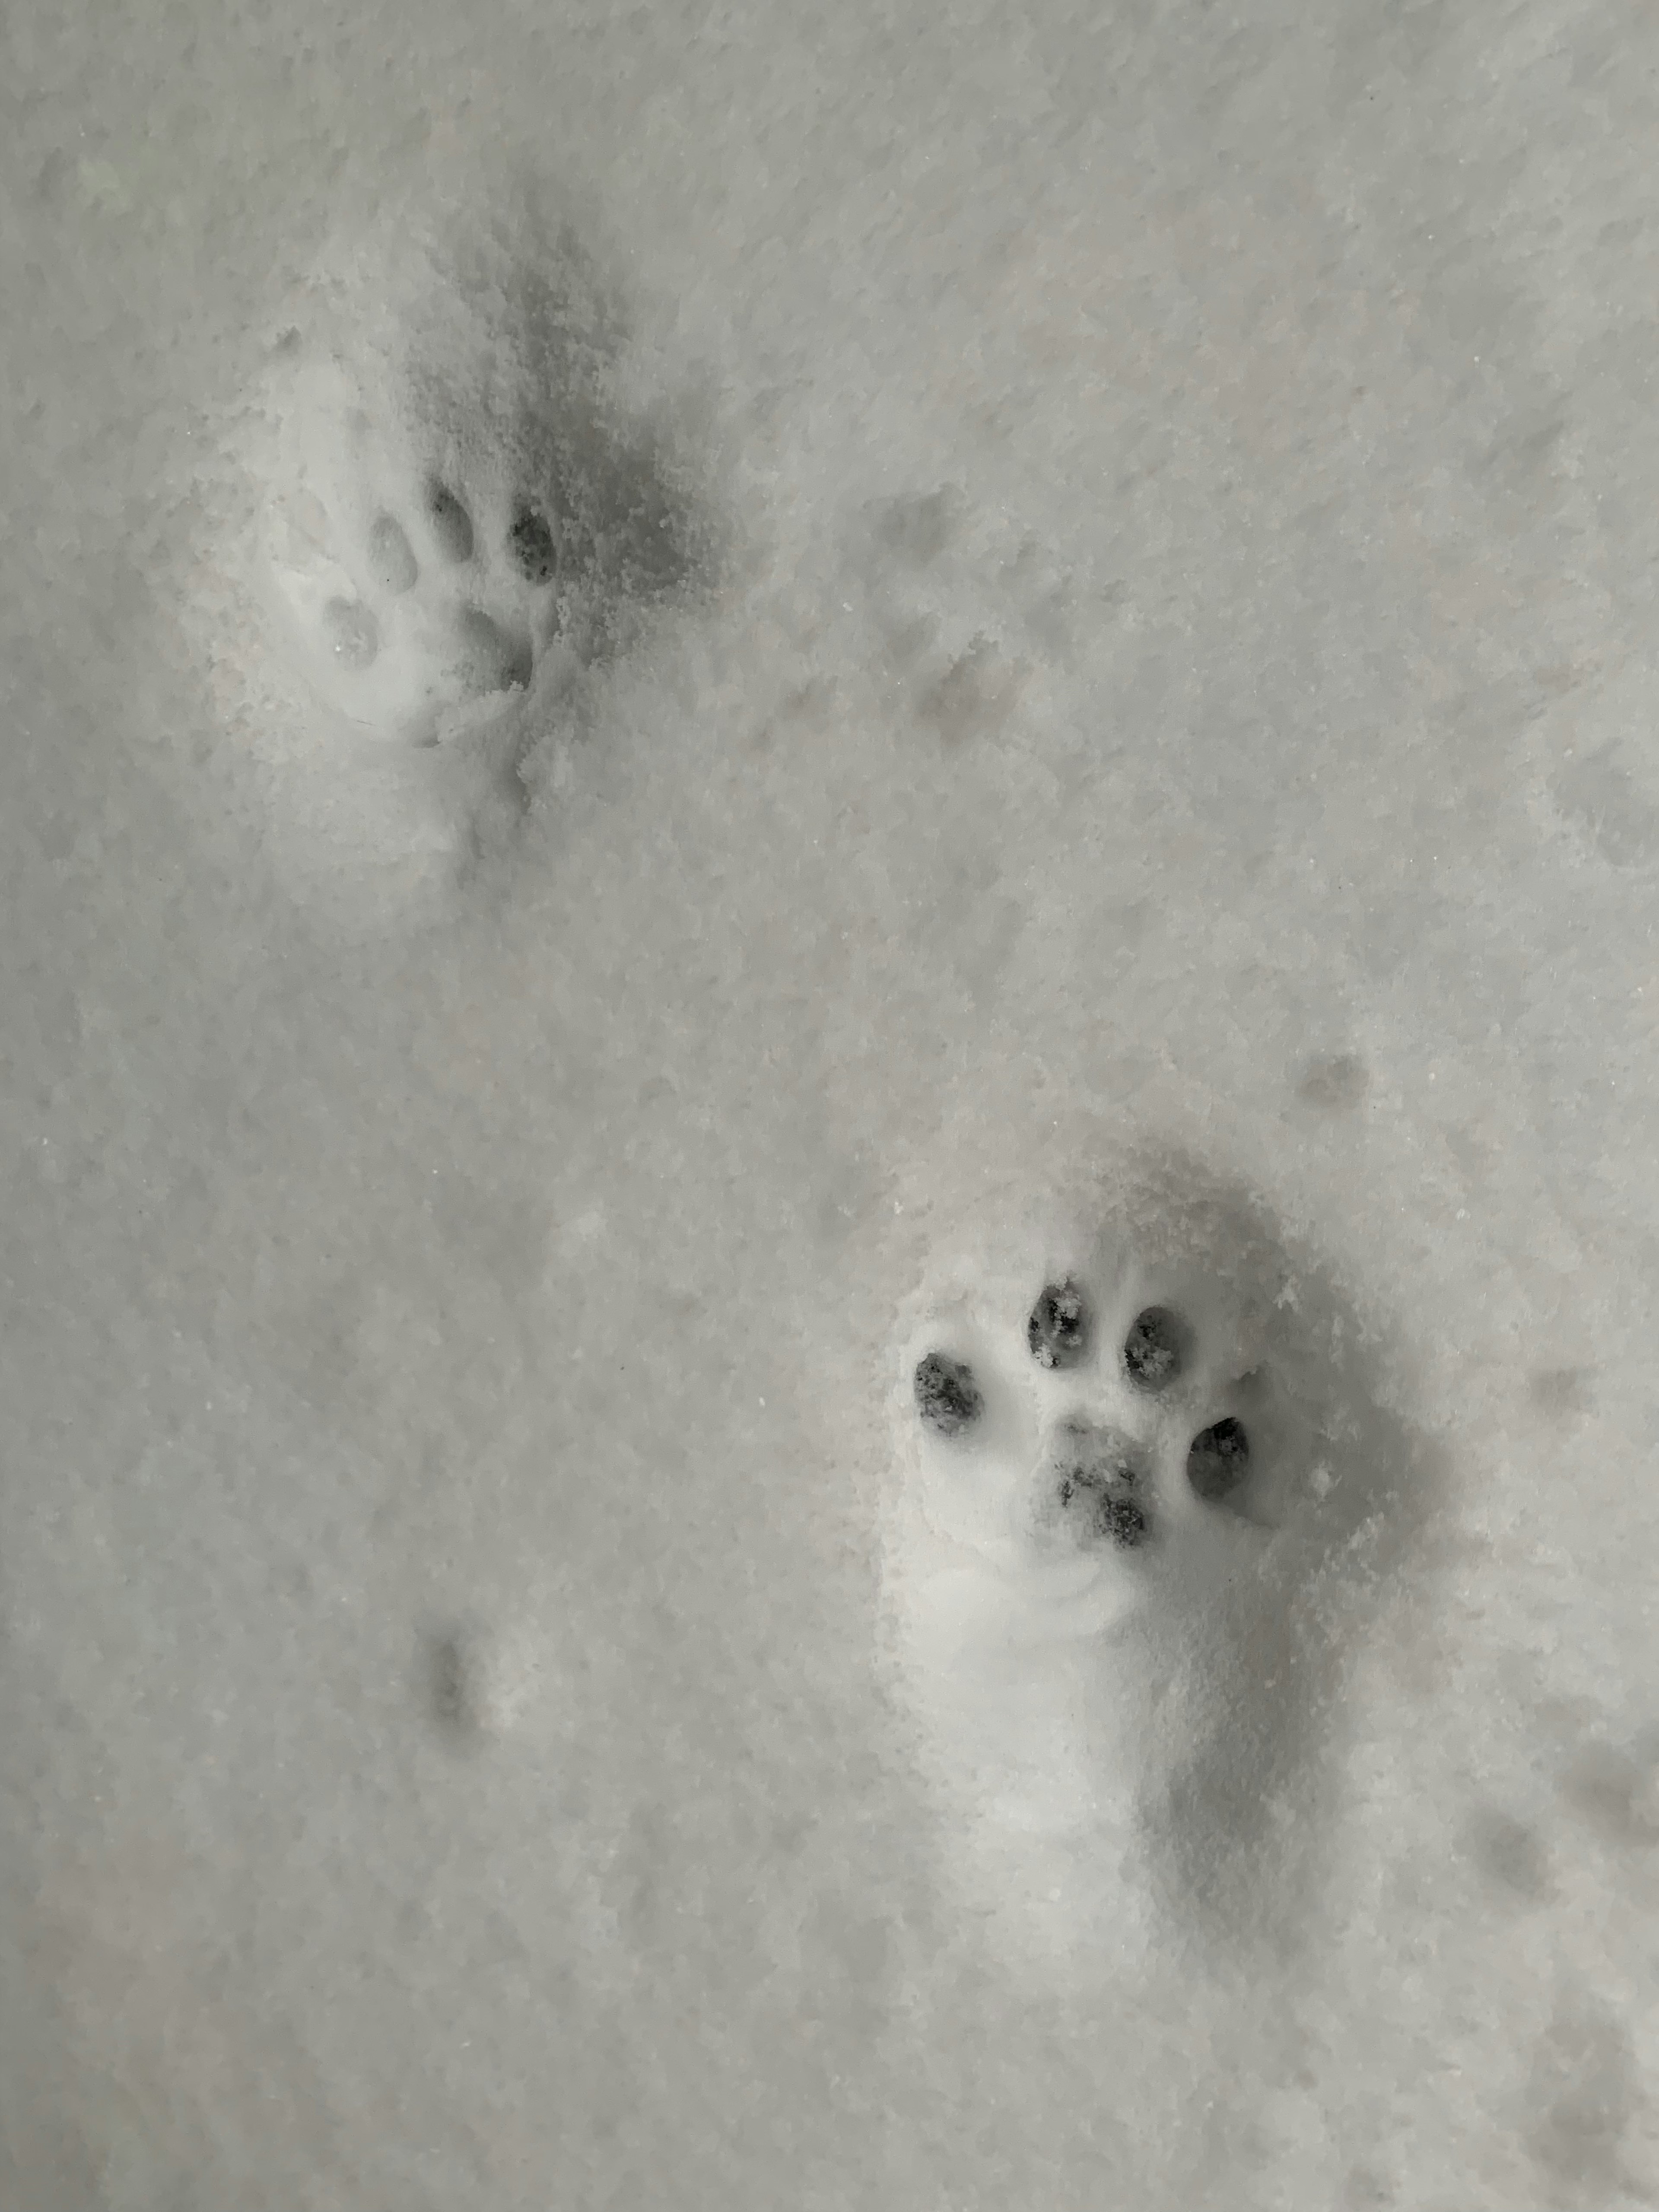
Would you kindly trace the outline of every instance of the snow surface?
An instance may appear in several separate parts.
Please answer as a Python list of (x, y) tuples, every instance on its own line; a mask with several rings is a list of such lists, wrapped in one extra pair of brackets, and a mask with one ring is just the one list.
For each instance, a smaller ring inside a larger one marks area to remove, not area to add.
[[(1659, 2198), (1659, 1767), (1654, 1606), (1656, 676), (1659, 27), (1628, 8), (15, 8), (0, 78), (5, 1138), (9, 1160), (0, 1404), (0, 2203), (19, 2212), (399, 2207), (1312, 2208), (1603, 2212)], [(930, 1559), (906, 1369), (942, 1283), (1014, 1371), (1033, 1281), (1109, 1245), (1129, 1271), (1181, 1244), (1198, 1328), (1261, 1329), (1312, 1423), (1283, 1510), (1235, 1532), (1254, 1560), (1129, 1584), (1149, 1638), (1127, 1673), (1109, 1634), (1054, 1650), (1026, 1555), (939, 1641), (913, 1632)], [(570, 582), (512, 569), (519, 499), (535, 500)], [(383, 513), (426, 579), (405, 627)]]

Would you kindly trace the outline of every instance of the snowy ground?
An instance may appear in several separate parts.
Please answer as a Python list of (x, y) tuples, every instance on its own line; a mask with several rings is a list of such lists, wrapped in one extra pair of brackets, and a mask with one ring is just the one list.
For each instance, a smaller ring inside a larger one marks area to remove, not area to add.
[[(0, 2200), (17, 2212), (597, 2207), (1596, 2212), (1659, 2202), (1659, 1755), (1653, 1624), (1656, 911), (1659, 29), (1626, 8), (976, 9), (330, 9), (14, 10), (0, 89), (6, 1295), (0, 1411)], [(1271, 1464), (1241, 1509), (1183, 1483), (1189, 1437), (1240, 1412)], [(1166, 1401), (1113, 1365), (1131, 1314), (1178, 1305), (1190, 1357)], [(1075, 1275), (1096, 1332), (1088, 1370), (1036, 1358), (1032, 1298)], [(974, 1367), (983, 1427), (947, 1434), (914, 1383), (927, 1351)], [(1055, 1520), (1060, 1496), (1152, 1500), (1144, 1546)]]

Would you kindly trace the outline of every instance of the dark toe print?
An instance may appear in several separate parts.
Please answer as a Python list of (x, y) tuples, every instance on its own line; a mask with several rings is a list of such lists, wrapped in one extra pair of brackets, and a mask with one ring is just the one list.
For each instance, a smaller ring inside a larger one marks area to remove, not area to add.
[(557, 569), (557, 555), (552, 531), (543, 515), (528, 507), (520, 507), (516, 513), (508, 533), (508, 554), (514, 569), (527, 582), (535, 586), (542, 586), (552, 580)]
[(1220, 1501), (1237, 1488), (1249, 1473), (1250, 1454), (1247, 1433), (1239, 1420), (1228, 1416), (1194, 1437), (1188, 1457), (1188, 1479), (1195, 1495), (1208, 1502)]
[(983, 1410), (983, 1398), (970, 1366), (937, 1352), (926, 1355), (916, 1366), (914, 1381), (915, 1401), (921, 1421), (943, 1437), (955, 1436), (976, 1420)]
[(1189, 1339), (1186, 1327), (1177, 1316), (1165, 1308), (1153, 1307), (1144, 1310), (1132, 1323), (1123, 1347), (1123, 1364), (1132, 1382), (1147, 1390), (1160, 1390), (1176, 1379), (1186, 1362)]
[(454, 494), (441, 483), (434, 482), (428, 489), (428, 515), (432, 534), (444, 557), (453, 564), (462, 564), (472, 559), (475, 541), (473, 526), (466, 509)]
[(1144, 1540), (1149, 1529), (1146, 1514), (1134, 1495), (1140, 1476), (1133, 1449), (1121, 1436), (1073, 1425), (1060, 1431), (1052, 1465), (1056, 1501), (1063, 1516), (1078, 1521), (1082, 1532), (1107, 1538), (1121, 1547), (1133, 1547)]
[(1112, 1493), (1102, 1493), (1098, 1501), (1096, 1523), (1098, 1533), (1124, 1548), (1134, 1547), (1143, 1542), (1147, 1532), (1147, 1521), (1140, 1509), (1127, 1498)]
[(1064, 1285), (1046, 1285), (1031, 1312), (1027, 1324), (1027, 1340), (1031, 1354), (1042, 1366), (1052, 1370), (1075, 1368), (1085, 1359), (1091, 1348), (1091, 1316), (1087, 1300), (1079, 1288), (1069, 1279)]

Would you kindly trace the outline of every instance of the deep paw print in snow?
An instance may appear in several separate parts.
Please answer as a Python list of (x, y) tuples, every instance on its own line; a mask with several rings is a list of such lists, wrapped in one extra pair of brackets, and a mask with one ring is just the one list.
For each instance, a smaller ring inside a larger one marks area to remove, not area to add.
[(926, 1768), (945, 1795), (975, 1913), (1049, 1959), (1128, 1955), (1153, 1924), (1155, 1899), (1237, 1932), (1296, 1917), (1289, 1871), (1267, 1905), (1279, 1832), (1273, 1812), (1299, 1788), (1340, 1655), (1311, 1610), (1346, 1579), (1358, 1590), (1414, 1516), (1389, 1510), (1426, 1462), (1400, 1423), (1382, 1410), (1357, 1347), (1363, 1334), (1311, 1261), (1291, 1257), (1259, 1210), (1188, 1170), (1125, 1182), (1117, 1205), (1061, 1206), (1036, 1225), (1013, 1197), (935, 1250), (901, 1331), (892, 1411), (897, 1459), (884, 1544), (884, 1584), (903, 1696), (919, 1721)]
[[(1176, 1390), (1203, 1351), (1182, 1312), (1160, 1303), (1139, 1306), (1126, 1321), (1120, 1312), (1109, 1330), (1115, 1357), (1101, 1358), (1096, 1294), (1070, 1275), (1043, 1285), (1031, 1303), (1023, 1331), (1027, 1352), (1039, 1377), (1054, 1377), (1057, 1387), (1088, 1381), (1079, 1401), (1113, 1411), (1112, 1425), (1065, 1413), (1054, 1419), (1041, 1449), (1033, 1513), (1047, 1528), (1066, 1524), (1079, 1537), (1103, 1536), (1123, 1549), (1138, 1547), (1150, 1535), (1159, 1454), (1169, 1462), (1167, 1422), (1150, 1404)], [(967, 1438), (986, 1415), (987, 1395), (971, 1359), (935, 1346), (917, 1360), (911, 1382), (918, 1420), (930, 1438), (945, 1442)], [(1237, 1412), (1223, 1412), (1189, 1435), (1182, 1463), (1190, 1495), (1206, 1505), (1239, 1504), (1251, 1470), (1250, 1437)], [(1231, 1379), (1233, 1389), (1260, 1390), (1261, 1377), (1256, 1373)], [(1200, 1402), (1181, 1391), (1173, 1401), (1178, 1408)], [(1062, 1511), (1048, 1510), (1058, 1498)]]

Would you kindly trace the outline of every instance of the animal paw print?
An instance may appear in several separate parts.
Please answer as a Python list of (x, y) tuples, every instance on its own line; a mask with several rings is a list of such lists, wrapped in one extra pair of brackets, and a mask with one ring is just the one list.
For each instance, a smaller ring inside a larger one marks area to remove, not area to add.
[(712, 506), (704, 411), (670, 358), (637, 343), (622, 291), (584, 247), (558, 197), (526, 176), (491, 171), (459, 211), (394, 193), (368, 222), (345, 222), (286, 291), (258, 374), (194, 443), (202, 543), (177, 618), (264, 810), (272, 858), (294, 893), (349, 927), (378, 930), (433, 896), (443, 902), (503, 852), (573, 771), (575, 739), (604, 724), (607, 680), (653, 634), (684, 618), (718, 577), (726, 536)]
[[(927, 1480), (945, 1522), (962, 1522), (965, 1500), (975, 1498), (985, 1540), (1133, 1551), (1175, 1541), (1216, 1511), (1254, 1524), (1268, 1509), (1270, 1463), (1282, 1480), (1291, 1422), (1262, 1370), (1239, 1367), (1237, 1331), (1224, 1322), (1200, 1327), (1213, 1297), (1204, 1287), (1176, 1285), (1129, 1262), (1108, 1281), (1096, 1270), (1060, 1273), (1036, 1290), (1018, 1323), (967, 1305), (934, 1324), (937, 1338), (914, 1364), (910, 1393)], [(1266, 1437), (1275, 1446), (1272, 1462), (1261, 1451)]]
[(278, 342), (261, 383), (248, 458), (262, 479), (264, 566), (298, 659), (315, 693), (353, 726), (402, 744), (423, 745), (500, 720), (554, 662), (569, 672), (613, 660), (636, 641), (644, 617), (684, 587), (712, 544), (685, 495), (685, 459), (662, 405), (617, 399), (630, 347), (619, 309), (572, 234), (514, 196), (495, 220), (443, 242), (412, 220), (412, 235), (342, 240), (295, 301), (301, 318)]
[(1316, 1265), (1290, 1254), (1257, 1208), (1214, 1188), (1195, 1168), (1125, 1187), (1103, 1219), (1066, 1206), (1036, 1218), (1011, 1205), (935, 1255), (899, 1336), (891, 1397), (896, 1465), (885, 1526), (883, 1582), (900, 1697), (916, 1723), (921, 1769), (939, 1792), (975, 1914), (1056, 1960), (1133, 1948), (1176, 1891), (1187, 1924), (1255, 1881), (1229, 1924), (1265, 1927), (1274, 1863), (1287, 1863), (1277, 1813), (1302, 1789), (1340, 1654), (1313, 1615), (1348, 1580), (1352, 1623), (1402, 1514), (1389, 1512), (1419, 1463), (1414, 1445), (1378, 1402), (1356, 1347), (1362, 1334)]
[(499, 481), (500, 467), (469, 471), (464, 453), (439, 456), (423, 466), (376, 422), (338, 365), (329, 363), (299, 378), (293, 400), (294, 478), (273, 502), (269, 550), (270, 572), (306, 671), (320, 697), (354, 724), (382, 737), (418, 745), (495, 717), (529, 689), (540, 659), (562, 628), (561, 570), (576, 564), (574, 535), (543, 496)]

